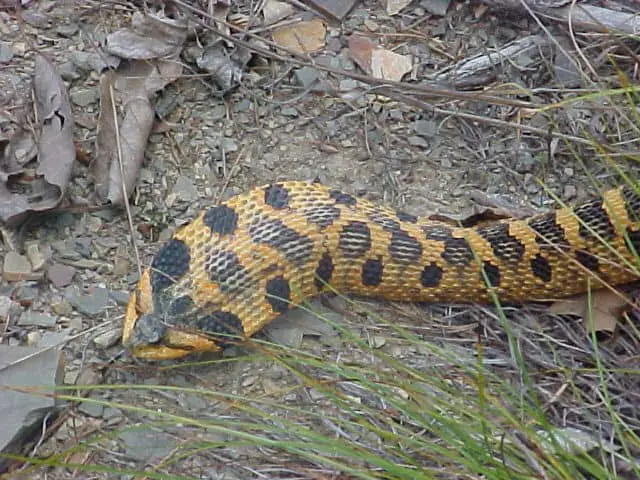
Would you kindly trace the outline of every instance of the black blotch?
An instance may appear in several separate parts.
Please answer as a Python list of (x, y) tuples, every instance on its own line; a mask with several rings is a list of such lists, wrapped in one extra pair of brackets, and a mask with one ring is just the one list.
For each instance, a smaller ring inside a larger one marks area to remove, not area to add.
[(451, 238), (452, 231), (449, 227), (438, 225), (430, 225), (422, 227), (422, 231), (424, 235), (425, 239), (430, 240), (441, 241), (445, 241)]
[(422, 246), (418, 240), (411, 236), (406, 232), (402, 230), (392, 232), (391, 240), (388, 249), (393, 259), (402, 262), (415, 262), (422, 256)]
[(190, 258), (189, 248), (183, 241), (176, 239), (172, 239), (165, 243), (155, 256), (151, 264), (151, 278), (150, 280), (153, 293), (157, 293), (165, 289), (179, 279), (188, 272), (189, 268)]
[(457, 265), (464, 266), (469, 264), (474, 258), (474, 254), (467, 240), (463, 238), (448, 237), (444, 242), (444, 250), (441, 255), (443, 259), (452, 265)]
[(611, 240), (616, 236), (614, 227), (611, 223), (607, 214), (604, 209), (600, 200), (596, 200), (577, 207), (574, 210), (575, 215), (580, 219), (579, 226), (579, 233), (581, 237), (588, 239), (597, 239), (596, 234), (605, 240)]
[(556, 221), (556, 213), (554, 212), (549, 213), (534, 217), (528, 221), (528, 225), (536, 234), (536, 243), (542, 247), (547, 248), (570, 247), (564, 235), (564, 231)]
[(327, 285), (330, 281), (333, 273), (334, 267), (331, 256), (327, 253), (324, 253), (320, 259), (317, 267), (315, 273), (315, 284), (318, 289), (321, 289)]
[(512, 263), (518, 262), (524, 254), (525, 246), (516, 238), (509, 234), (509, 225), (506, 223), (500, 223), (490, 226), (477, 229), (478, 234), (486, 240), (490, 244), (495, 255), (502, 260)]
[(382, 227), (385, 231), (390, 232), (395, 232), (401, 230), (400, 225), (397, 221), (393, 219), (386, 214), (379, 211), (375, 211), (368, 215), (369, 219), (374, 223)]
[(281, 209), (286, 208), (289, 204), (289, 191), (280, 184), (271, 184), (265, 188), (265, 192), (264, 199), (265, 203), (275, 209)]
[(489, 286), (494, 287), (498, 287), (500, 284), (500, 271), (499, 267), (490, 263), (485, 261), (483, 264), (482, 269), (484, 273), (481, 273), (481, 281), (484, 283), (488, 281)]
[(237, 227), (238, 215), (233, 209), (225, 205), (219, 205), (210, 208), (206, 211), (203, 217), (203, 223), (210, 228), (212, 232), (221, 235), (225, 235), (233, 233)]
[(218, 310), (210, 314), (201, 315), (197, 322), (197, 328), (205, 333), (213, 335), (222, 335), (224, 336), (239, 335), (243, 333), (242, 321), (233, 313), (221, 310)]
[(414, 224), (418, 222), (418, 217), (414, 215), (401, 211), (397, 211), (396, 214), (397, 218), (401, 221), (402, 221)]
[(371, 247), (371, 237), (370, 230), (366, 223), (357, 221), (351, 221), (343, 227), (339, 237), (339, 247), (345, 256), (351, 258), (355, 258), (363, 256)]
[(241, 287), (248, 288), (250, 285), (248, 273), (234, 252), (222, 251), (214, 251), (210, 253), (205, 261), (205, 269), (211, 282), (216, 283), (222, 291), (227, 293)]
[(281, 220), (276, 219), (258, 218), (249, 227), (249, 233), (255, 242), (266, 244), (282, 252), (288, 260), (298, 263), (305, 262), (312, 253), (313, 243), (309, 238), (300, 235), (293, 229), (287, 227)]
[(306, 208), (301, 211), (302, 215), (310, 222), (318, 226), (323, 229), (331, 225), (334, 221), (340, 217), (340, 211), (337, 207), (329, 205), (320, 205), (318, 206)]
[(343, 204), (349, 206), (355, 206), (357, 203), (357, 199), (351, 195), (341, 192), (337, 190), (331, 190), (329, 193), (330, 198), (332, 198), (338, 204)]
[(545, 258), (538, 254), (531, 260), (531, 270), (533, 275), (545, 282), (551, 281), (552, 275), (552, 270), (549, 261)]
[(638, 222), (640, 219), (640, 196), (636, 192), (636, 190), (626, 185), (622, 189), (621, 195), (624, 201), (625, 208), (627, 215), (632, 222)]
[(368, 286), (377, 286), (381, 283), (382, 279), (383, 267), (381, 260), (377, 259), (368, 259), (363, 263), (361, 274), (361, 278), (363, 285)]
[(585, 251), (581, 250), (577, 250), (575, 253), (576, 260), (591, 271), (598, 271), (599, 267), (599, 262), (597, 258), (589, 253)]
[(177, 316), (186, 314), (193, 308), (194, 304), (193, 300), (188, 295), (184, 295), (172, 301), (167, 312), (168, 316)]
[(265, 297), (271, 306), (273, 311), (278, 313), (282, 313), (288, 310), (290, 306), (290, 287), (288, 281), (281, 277), (272, 278), (268, 280), (266, 286), (266, 293)]
[[(627, 243), (627, 247), (632, 254), (636, 255), (640, 255), (640, 231), (636, 230), (633, 230), (629, 227), (627, 227), (626, 231), (628, 239), (626, 243)], [(629, 248), (632, 247), (633, 249)]]
[(442, 268), (432, 261), (429, 265), (425, 266), (421, 274), (420, 280), (423, 287), (429, 288), (438, 286), (442, 278), (443, 273)]

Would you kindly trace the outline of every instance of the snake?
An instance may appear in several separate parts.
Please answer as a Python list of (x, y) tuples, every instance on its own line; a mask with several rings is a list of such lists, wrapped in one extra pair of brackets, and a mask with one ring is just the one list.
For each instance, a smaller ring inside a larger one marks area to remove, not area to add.
[(364, 297), (403, 302), (473, 303), (546, 301), (579, 294), (587, 290), (628, 283), (638, 278), (638, 253), (640, 249), (640, 195), (634, 186), (625, 184), (605, 191), (587, 202), (520, 218), (505, 218), (467, 227), (408, 214), (315, 182), (285, 181), (259, 186), (206, 209), (175, 231), (170, 239), (162, 245), (140, 277), (128, 300), (122, 332), (122, 342), (136, 358), (152, 360), (177, 359), (195, 353), (221, 350), (231, 342), (246, 340), (285, 312), (322, 293), (332, 291)]

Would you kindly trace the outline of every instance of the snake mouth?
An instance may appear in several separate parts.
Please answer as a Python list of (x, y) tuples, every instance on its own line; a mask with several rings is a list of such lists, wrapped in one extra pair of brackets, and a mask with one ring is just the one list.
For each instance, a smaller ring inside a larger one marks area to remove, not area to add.
[(145, 270), (142, 275), (135, 290), (131, 294), (126, 309), (122, 332), (122, 344), (137, 358), (149, 360), (175, 360), (196, 353), (221, 351), (221, 349), (214, 341), (196, 332), (191, 332), (161, 324), (159, 320), (153, 317), (153, 310), (152, 293), (149, 270)]

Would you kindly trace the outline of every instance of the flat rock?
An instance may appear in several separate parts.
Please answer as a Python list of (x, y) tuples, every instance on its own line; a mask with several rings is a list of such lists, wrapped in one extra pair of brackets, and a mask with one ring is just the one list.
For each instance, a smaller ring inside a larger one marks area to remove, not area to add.
[(74, 289), (66, 292), (65, 297), (74, 308), (85, 315), (92, 316), (96, 316), (103, 312), (109, 302), (109, 290), (101, 287), (97, 287), (87, 294), (83, 294)]
[(102, 348), (109, 348), (115, 345), (119, 342), (121, 333), (120, 328), (116, 329), (112, 329), (106, 332), (100, 334), (93, 338), (93, 343)]
[[(0, 452), (5, 453), (21, 454), (25, 444), (40, 437), (42, 420), (57, 407), (55, 400), (49, 396), (29, 394), (2, 388), (0, 392), (0, 416), (3, 420), (0, 432)], [(27, 347), (12, 347), (0, 344), (0, 385), (12, 387), (37, 387), (50, 388), (62, 384), (64, 365), (64, 358), (60, 349), (46, 349)], [(0, 458), (0, 471), (4, 470), (8, 465), (9, 460)]]
[(309, 0), (307, 3), (313, 8), (319, 12), (334, 20), (342, 21), (357, 2), (359, 0)]
[(171, 436), (164, 432), (137, 428), (138, 429), (125, 430), (120, 433), (119, 438), (125, 443), (125, 455), (137, 461), (145, 463), (153, 463), (154, 460), (158, 460), (165, 457), (171, 453), (176, 446), (176, 441)]
[(26, 256), (20, 255), (16, 252), (10, 251), (5, 255), (3, 267), (3, 278), (7, 281), (12, 282), (24, 280), (31, 276), (32, 272), (31, 264)]
[(17, 323), (20, 326), (36, 326), (49, 328), (55, 326), (57, 321), (56, 317), (44, 313), (29, 311), (25, 311), (20, 317)]
[(198, 192), (193, 182), (190, 178), (181, 175), (177, 177), (176, 181), (173, 188), (173, 192), (177, 198), (183, 201), (190, 202), (195, 200), (199, 197)]
[(47, 276), (50, 282), (56, 287), (60, 288), (69, 285), (72, 281), (76, 271), (74, 267), (67, 265), (59, 263), (55, 263), (49, 267), (47, 271)]

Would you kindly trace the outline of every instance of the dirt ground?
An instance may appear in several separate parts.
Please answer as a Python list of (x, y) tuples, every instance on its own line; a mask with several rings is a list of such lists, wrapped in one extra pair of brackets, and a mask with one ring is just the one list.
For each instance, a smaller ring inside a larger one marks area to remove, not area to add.
[[(18, 232), (18, 245), (35, 243), (46, 259), (45, 270), (65, 266), (72, 280), (2, 281), (2, 294), (17, 301), (23, 309), (56, 318), (52, 326), (8, 324), (3, 339), (11, 344), (47, 345), (74, 335), (65, 348), (65, 384), (170, 385), (196, 389), (190, 392), (116, 388), (91, 391), (88, 397), (201, 419), (248, 415), (231, 411), (227, 403), (196, 393), (201, 387), (239, 397), (266, 396), (306, 409), (332, 409), (331, 404), (299, 387), (299, 379), (271, 358), (229, 361), (243, 351), (234, 347), (213, 365), (145, 364), (129, 357), (117, 342), (127, 296), (138, 277), (132, 235), (145, 266), (174, 229), (217, 198), (223, 198), (275, 180), (311, 179), (418, 215), (468, 212), (480, 197), (514, 209), (547, 209), (555, 206), (554, 196), (571, 204), (594, 194), (593, 179), (606, 186), (617, 183), (614, 173), (589, 146), (542, 137), (514, 127), (519, 124), (586, 137), (583, 129), (606, 136), (600, 127), (609, 113), (589, 115), (590, 105), (560, 111), (541, 120), (511, 106), (439, 98), (427, 99), (430, 104), (477, 117), (436, 114), (381, 95), (356, 97), (347, 94), (355, 81), (320, 71), (315, 72), (334, 89), (330, 93), (304, 90), (295, 74), (300, 67), (269, 60), (266, 68), (249, 68), (244, 82), (224, 99), (212, 94), (207, 77), (191, 64), (182, 77), (159, 93), (156, 105), (163, 105), (164, 121), (150, 137), (132, 201), (133, 233), (122, 209), (44, 214)], [(196, 426), (152, 424), (143, 413), (87, 402), (74, 405), (56, 432), (39, 446), (38, 455), (59, 452), (88, 440), (92, 446), (68, 454), (73, 462), (134, 470), (162, 463), (164, 472), (200, 478), (326, 478), (295, 459), (275, 458), (268, 449), (226, 446), (181, 457), (175, 454), (180, 443), (196, 437), (226, 443), (228, 436), (201, 432)], [(3, 114), (28, 100), (35, 50), (48, 56), (67, 84), (76, 121), (74, 141), (92, 159), (99, 108), (98, 73), (78, 52), (95, 53), (108, 33), (127, 23), (138, 6), (124, 2), (32, 1), (24, 11), (22, 23), (10, 9), (0, 9), (0, 110)], [(366, 31), (389, 49), (416, 57), (416, 75), (437, 71), (465, 58), (542, 30), (534, 20), (521, 15), (487, 11), (477, 2), (451, 2), (445, 16), (428, 13), (432, 2), (414, 2), (398, 16), (388, 16), (380, 2), (359, 1), (340, 28), (330, 25), (325, 46), (313, 58), (352, 73), (360, 69), (348, 54), (347, 37), (353, 31)], [(327, 305), (315, 301), (315, 308), (408, 365), (428, 365), (429, 356), (396, 340), (392, 331), (362, 311), (369, 310), (472, 359), (479, 331), (497, 368), (512, 373), (509, 349), (494, 320), (491, 308), (399, 305), (364, 300), (355, 306), (336, 298)], [(266, 337), (314, 353), (329, 362), (342, 358), (365, 362), (334, 329), (304, 312), (292, 312), (269, 329)], [(520, 338), (557, 335), (575, 349), (566, 359), (579, 362), (591, 350), (579, 318), (556, 326), (535, 307), (513, 312)], [(560, 98), (560, 87), (552, 91), (557, 66), (551, 61), (520, 70), (500, 69), (490, 86), (515, 85), (534, 93), (508, 98), (547, 101)], [(76, 161), (68, 196), (77, 204), (95, 202), (88, 162)], [(573, 399), (550, 416), (568, 425), (582, 423)], [(546, 368), (547, 357), (539, 357), (545, 339), (525, 358), (534, 370)], [(634, 348), (623, 341), (608, 352), (619, 361), (631, 358)], [(47, 479), (77, 478), (78, 472), (51, 467)], [(554, 392), (563, 382), (552, 378), (544, 388)], [(553, 35), (564, 38), (565, 28), (552, 24)], [(261, 406), (263, 415), (277, 415), (279, 410)], [(497, 119), (510, 126), (487, 123), (484, 118)], [(95, 441), (93, 435), (99, 432), (114, 432)], [(629, 164), (620, 161), (622, 170), (633, 171)], [(89, 478), (113, 478), (107, 472)], [(240, 11), (247, 5), (239, 1), (233, 6)], [(12, 247), (7, 241), (2, 248), (5, 255)], [(27, 475), (40, 478), (38, 470)]]

